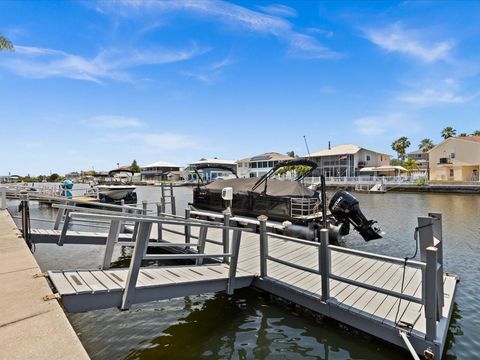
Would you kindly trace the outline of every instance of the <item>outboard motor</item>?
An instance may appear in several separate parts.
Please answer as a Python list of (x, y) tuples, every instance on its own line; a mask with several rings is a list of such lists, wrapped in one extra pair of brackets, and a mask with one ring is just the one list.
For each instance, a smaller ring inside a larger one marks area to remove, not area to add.
[(380, 229), (374, 226), (373, 225), (377, 222), (372, 220), (367, 220), (366, 218), (360, 209), (358, 200), (348, 192), (342, 190), (335, 193), (331, 199), (329, 207), (331, 213), (339, 223), (342, 223), (340, 230), (341, 235), (346, 235), (349, 231), (349, 224), (352, 224), (355, 230), (359, 232), (363, 239), (367, 241), (382, 238), (380, 234)]

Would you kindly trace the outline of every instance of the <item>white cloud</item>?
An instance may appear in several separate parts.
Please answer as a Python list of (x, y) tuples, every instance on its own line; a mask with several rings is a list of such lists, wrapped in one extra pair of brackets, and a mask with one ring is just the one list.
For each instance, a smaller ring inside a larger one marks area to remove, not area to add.
[(468, 96), (460, 95), (451, 90), (441, 90), (429, 88), (423, 90), (420, 92), (412, 94), (404, 94), (399, 96), (398, 99), (403, 102), (422, 107), (426, 107), (434, 105), (447, 104), (460, 104), (465, 103), (474, 99), (478, 95), (472, 95)]
[(214, 83), (218, 79), (225, 68), (229, 66), (235, 62), (229, 55), (228, 57), (213, 63), (199, 70), (193, 71), (184, 71), (183, 74), (188, 77), (194, 78), (198, 80), (207, 84)]
[(430, 63), (443, 60), (448, 60), (450, 56), (450, 52), (454, 45), (452, 41), (442, 41), (433, 43), (424, 39), (425, 34), (417, 30), (407, 30), (402, 28), (398, 23), (390, 27), (379, 29), (369, 29), (365, 30), (365, 36), (373, 43), (389, 52), (398, 52), (421, 60), (425, 62)]
[(271, 4), (273, 5), (263, 6), (259, 6), (258, 8), (262, 10), (264, 12), (273, 15), (287, 17), (296, 17), (298, 12), (294, 9), (290, 7), (284, 5), (278, 4)]
[(134, 118), (130, 118), (122, 116), (117, 116), (103, 115), (101, 116), (96, 116), (89, 119), (83, 121), (82, 123), (86, 125), (91, 127), (104, 128), (131, 128), (140, 127), (145, 124)]
[(136, 50), (119, 50), (111, 49), (102, 51), (93, 57), (89, 58), (54, 49), (15, 45), (16, 52), (4, 58), (0, 65), (24, 77), (35, 78), (61, 77), (66, 78), (91, 81), (101, 83), (107, 79), (122, 81), (131, 81), (130, 77), (126, 70), (138, 66), (170, 63), (188, 60), (209, 50), (199, 48), (194, 44), (188, 48), (182, 50), (160, 49), (154, 49), (142, 51)]
[(196, 143), (187, 135), (166, 132), (164, 133), (155, 133), (135, 132), (137, 133), (121, 134), (114, 133), (106, 134), (98, 140), (102, 142), (113, 143), (128, 143), (135, 142), (139, 146), (144, 146), (148, 148), (167, 151), (171, 150), (192, 149), (197, 147)]
[[(98, 4), (97, 10), (106, 13), (113, 13), (127, 17), (144, 17), (146, 13), (150, 14), (154, 11), (161, 13), (176, 11), (181, 11), (207, 17), (214, 21), (222, 22), (228, 26), (261, 34), (274, 36), (288, 44), (291, 53), (295, 53), (305, 58), (337, 58), (340, 54), (320, 44), (316, 38), (294, 30), (291, 22), (273, 13), (267, 14), (256, 11), (234, 4), (223, 1), (195, 0), (183, 1), (178, 0), (172, 1), (130, 1), (116, 1), (102, 2)], [(282, 8), (284, 16), (288, 7), (280, 7), (276, 6), (277, 13)]]
[(408, 132), (408, 133), (417, 132), (420, 130), (419, 125), (414, 121), (403, 114), (399, 113), (388, 113), (384, 115), (367, 116), (357, 119), (353, 122), (354, 127), (357, 133), (364, 136), (369, 136), (373, 137), (387, 134), (390, 136), (394, 136), (401, 133)]

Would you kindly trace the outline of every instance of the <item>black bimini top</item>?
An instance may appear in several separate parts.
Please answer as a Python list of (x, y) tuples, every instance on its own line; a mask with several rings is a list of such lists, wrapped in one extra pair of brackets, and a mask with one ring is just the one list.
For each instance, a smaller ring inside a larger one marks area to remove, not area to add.
[[(285, 181), (274, 179), (269, 179), (266, 194), (270, 196), (281, 197), (285, 196), (294, 197), (315, 197), (316, 192), (308, 188), (299, 182), (289, 181)], [(217, 180), (203, 187), (209, 190), (221, 192), (223, 188), (232, 187), (234, 194), (247, 194), (251, 192), (260, 194), (264, 192), (264, 187), (257, 187), (254, 191), (252, 189), (259, 179), (258, 177), (254, 177), (250, 178), (243, 178), (233, 179)]]

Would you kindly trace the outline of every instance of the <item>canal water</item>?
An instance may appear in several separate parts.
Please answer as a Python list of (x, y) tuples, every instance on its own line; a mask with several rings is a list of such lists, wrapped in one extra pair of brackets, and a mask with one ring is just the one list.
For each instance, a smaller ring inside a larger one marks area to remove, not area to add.
[[(404, 359), (410, 356), (405, 352), (331, 320), (319, 318), (254, 290), (246, 289), (229, 296), (224, 294), (195, 296), (153, 302), (134, 306), (131, 311), (122, 312), (117, 309), (101, 310), (78, 314), (68, 314), (69, 319), (92, 359), (327, 359)], [(355, 233), (343, 239), (343, 245), (352, 248), (400, 257), (411, 255), (416, 250), (413, 235), (418, 216), (426, 216), (428, 212), (441, 212), (444, 217), (444, 271), (458, 274), (461, 279), (455, 301), (455, 306), (443, 359), (480, 359), (480, 353), (480, 243), (480, 196), (453, 194), (416, 194), (388, 193), (384, 194), (355, 194), (367, 218), (376, 219), (386, 234), (383, 239), (366, 243)], [(42, 269), (95, 268), (100, 264), (103, 250), (100, 246), (67, 245), (63, 247), (41, 244), (36, 247), (35, 255)], [(191, 187), (175, 188), (177, 207), (181, 213), (192, 197)], [(137, 187), (138, 200), (159, 201), (160, 189), (155, 187)], [(31, 217), (53, 218), (55, 212), (50, 207), (32, 204)], [(130, 254), (130, 248), (119, 248), (115, 255), (118, 264), (125, 266)], [(33, 226), (52, 227), (48, 222), (34, 222)], [(10, 202), (10, 209), (15, 212), (15, 202)]]

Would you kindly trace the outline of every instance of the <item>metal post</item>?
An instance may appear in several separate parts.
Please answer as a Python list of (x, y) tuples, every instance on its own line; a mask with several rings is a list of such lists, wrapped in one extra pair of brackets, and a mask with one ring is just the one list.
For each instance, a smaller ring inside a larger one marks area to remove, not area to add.
[(321, 194), (322, 208), (322, 212), (323, 228), (327, 229), (327, 206), (326, 201), (327, 203), (326, 195), (326, 191), (325, 176), (323, 175), (321, 175)]
[(234, 291), (235, 285), (236, 273), (238, 261), (238, 258), (240, 247), (241, 231), (237, 229), (233, 231), (232, 246), (232, 255), (230, 263), (229, 272), (229, 279), (227, 285), (227, 294), (232, 295)]
[(439, 311), (441, 312), (443, 308), (444, 304), (444, 295), (443, 272), (443, 240), (442, 217), (442, 213), (430, 213), (428, 214), (433, 220), (433, 225), (432, 227), (434, 239), (434, 245), (437, 249), (437, 261), (439, 265), (437, 278), (438, 298), (438, 303)]
[(143, 200), (142, 203), (142, 209), (143, 209), (142, 213), (143, 215), (147, 215), (147, 208), (148, 204), (147, 200)]
[[(206, 241), (207, 234), (207, 230), (208, 230), (207, 226), (201, 226), (199, 230), (198, 244), (197, 249), (198, 254), (204, 254)], [(202, 265), (203, 263), (203, 258), (198, 258), (196, 261), (196, 265)]]
[(6, 209), (7, 207), (6, 203), (6, 199), (7, 189), (4, 187), (0, 188), (1, 194), (0, 209)]
[(69, 225), (69, 224), (71, 220), (70, 214), (71, 210), (67, 209), (69, 210), (65, 210), (65, 218), (62, 227), (60, 235), (58, 240), (57, 243), (58, 246), (63, 246), (63, 245), (65, 241)]
[(421, 259), (422, 263), (426, 261), (426, 249), (431, 246), (434, 246), (433, 231), (433, 219), (430, 217), (418, 217), (418, 226), (419, 244)]
[(268, 245), (268, 240), (267, 227), (266, 223), (269, 217), (266, 216), (262, 215), (257, 218), (259, 222), (260, 249), (260, 273), (261, 277), (267, 277), (267, 267)]
[[(127, 213), (127, 209), (125, 207), (125, 200), (123, 199), (121, 199), (122, 212), (122, 216), (123, 215)], [(120, 232), (123, 233), (125, 232), (125, 221), (120, 221)]]
[(170, 195), (171, 213), (174, 215), (176, 215), (176, 208), (175, 197), (173, 191), (173, 185), (174, 184), (170, 183)]
[(26, 193), (22, 194), (21, 192), (20, 197), (21, 202), (22, 218), (22, 231), (23, 237), (30, 249), (32, 246), (32, 244), (30, 240), (30, 220), (29, 207), (28, 194)]
[(329, 287), (330, 265), (330, 257), (329, 242), (328, 229), (320, 229), (320, 243), (319, 252), (320, 270), (322, 286), (322, 295), (321, 299), (325, 302), (329, 299), (330, 295), (329, 296), (330, 291)]
[(111, 220), (111, 223), (106, 243), (103, 262), (102, 267), (103, 270), (106, 270), (110, 268), (111, 261), (113, 254), (115, 244), (117, 241), (120, 233), (121, 223), (119, 220)]
[[(230, 220), (231, 214), (229, 210), (225, 210), (224, 212), (223, 210), (223, 221), (224, 227), (222, 231), (223, 253), (229, 253), (229, 239), (230, 231), (228, 228), (230, 225)], [(229, 263), (230, 259), (228, 257), (224, 257), (224, 263)]]
[(61, 208), (63, 209), (58, 209), (56, 218), (53, 229), (56, 230), (58, 230), (60, 226), (60, 224), (62, 220), (65, 213), (65, 209)]
[(437, 249), (433, 246), (431, 246), (426, 249), (426, 266), (425, 277), (423, 286), (425, 294), (424, 300), (426, 321), (426, 341), (434, 341), (436, 338), (436, 323), (438, 318), (437, 295)]
[(141, 222), (138, 228), (138, 232), (135, 245), (132, 256), (123, 294), (122, 299), (120, 310), (128, 310), (132, 304), (134, 298), (137, 280), (140, 269), (141, 263), (145, 253), (150, 236), (152, 224), (151, 222)]
[(161, 200), (162, 208), (163, 212), (166, 212), (166, 205), (165, 194), (165, 190), (164, 183), (161, 183)]
[[(186, 224), (185, 225), (184, 229), (185, 239), (185, 243), (190, 243), (191, 233), (191, 229), (190, 225)], [(191, 214), (191, 210), (190, 208), (186, 208), (185, 211), (185, 220), (188, 222), (190, 218)], [(188, 246), (187, 248), (189, 248)]]
[[(157, 225), (157, 241), (161, 241), (163, 238), (163, 226), (161, 222), (158, 222)], [(161, 217), (162, 215), (162, 208), (161, 204), (157, 203), (156, 202), (157, 212), (157, 217)]]

